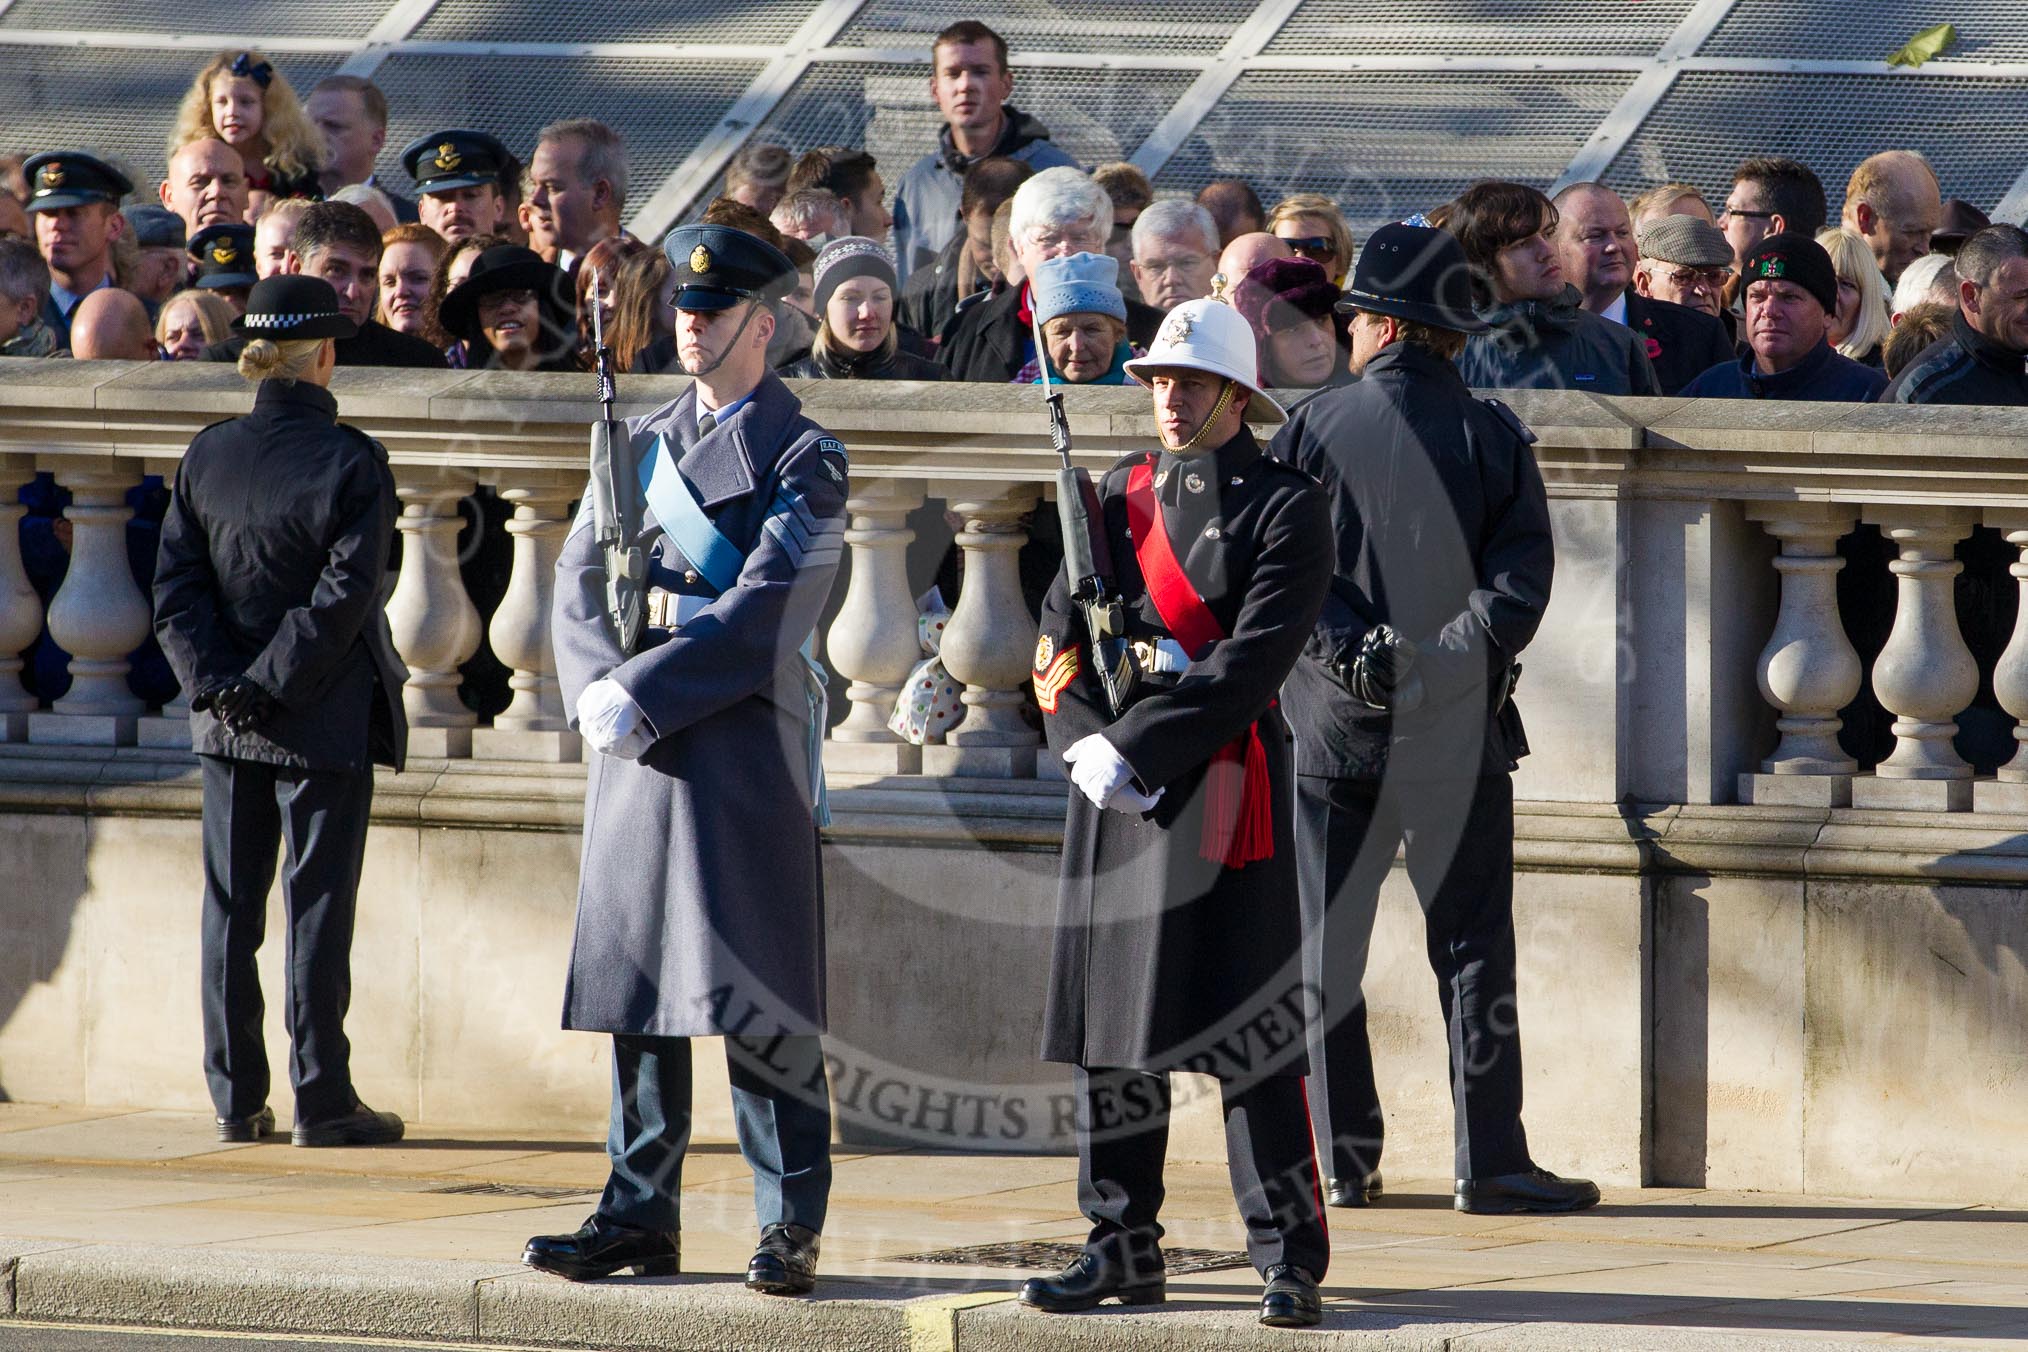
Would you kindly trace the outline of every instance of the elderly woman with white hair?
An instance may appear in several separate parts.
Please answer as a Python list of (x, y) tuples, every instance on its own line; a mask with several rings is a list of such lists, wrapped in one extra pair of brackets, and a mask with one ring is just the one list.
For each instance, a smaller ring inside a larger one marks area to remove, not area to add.
[(1017, 374), (1015, 383), (1039, 384), (1045, 359), (1052, 384), (1126, 385), (1128, 378), (1124, 364), (1143, 353), (1127, 339), (1126, 300), (1118, 284), (1118, 260), (1107, 254), (1083, 253), (1045, 260), (1039, 265), (1033, 281), (1032, 306), (1044, 349)]
[[(1107, 192), (1084, 173), (1064, 166), (1043, 171), (1024, 182), (1011, 200), (1010, 241), (1021, 275), (1032, 278), (1044, 260), (1080, 253), (1103, 254), (1112, 230), (1113, 206)], [(1035, 357), (1030, 284), (1023, 282), (966, 311), (939, 350), (939, 360), (954, 379), (1008, 383)], [(1162, 319), (1161, 311), (1128, 301), (1126, 322), (1129, 339), (1144, 345), (1151, 341)]]

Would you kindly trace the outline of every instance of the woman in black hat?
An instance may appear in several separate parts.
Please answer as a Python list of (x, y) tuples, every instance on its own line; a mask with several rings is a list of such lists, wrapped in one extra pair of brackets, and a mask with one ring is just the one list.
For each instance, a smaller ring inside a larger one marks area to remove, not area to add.
[(525, 371), (574, 371), (582, 369), (576, 354), (576, 303), (568, 276), (525, 246), (506, 244), (485, 249), (473, 263), (467, 278), (444, 296), (438, 320), (444, 331), (468, 344), (470, 367)]
[(340, 422), (328, 385), (336, 361), (333, 340), (356, 333), (323, 279), (282, 274), (257, 282), (235, 330), (249, 339), (237, 361), (242, 375), (259, 383), (251, 413), (200, 431), (182, 458), (162, 530), (154, 592), (157, 635), (192, 708), (192, 744), (202, 764), (204, 891), (201, 949), (205, 1065), (220, 1140), (249, 1142), (274, 1131), (256, 960), (279, 846), (288, 841), (284, 894), (289, 924), (288, 1000), (296, 1146), (378, 1144), (401, 1138), (401, 1118), (363, 1106), (354, 1090), (343, 1023), (350, 996), (350, 946), (376, 761), (399, 768), (407, 740), (401, 693), (406, 670), (395, 654), (381, 600), (397, 506), (385, 452), (372, 439)]

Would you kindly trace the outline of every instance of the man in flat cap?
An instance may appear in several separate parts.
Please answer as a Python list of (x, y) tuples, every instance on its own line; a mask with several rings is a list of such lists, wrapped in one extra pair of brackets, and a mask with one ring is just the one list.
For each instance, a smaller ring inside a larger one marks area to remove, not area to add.
[(473, 235), (494, 232), (502, 228), (506, 206), (501, 175), (511, 159), (499, 139), (482, 132), (454, 128), (419, 137), (402, 150), (401, 161), (417, 185), (419, 219), (453, 245)]
[(118, 209), (121, 198), (133, 190), (131, 181), (118, 169), (90, 155), (75, 151), (50, 151), (33, 156), (22, 165), (31, 189), (26, 209), (34, 218), (37, 243), (49, 268), (52, 283), (40, 317), (56, 336), (58, 346), (69, 346), (71, 317), (86, 294), (115, 284), (112, 249), (127, 227)]
[(190, 264), (186, 249), (186, 231), (183, 219), (165, 207), (141, 204), (123, 208), (122, 214), (138, 248), (139, 258), (128, 288), (153, 311), (183, 286)]
[(591, 756), (576, 933), (564, 998), (564, 1027), (613, 1035), (614, 1087), (608, 1143), (612, 1171), (595, 1211), (575, 1234), (532, 1237), (523, 1262), (574, 1280), (678, 1271), (680, 1178), (691, 1125), (691, 1037), (724, 1035), (740, 1150), (753, 1171), (760, 1236), (745, 1282), (765, 1294), (800, 1294), (812, 1288), (831, 1180), (828, 1082), (819, 1040), (826, 1022), (823, 890), (818, 855), (823, 707), (821, 671), (804, 655), (843, 553), (846, 449), (812, 421), (765, 361), (778, 305), (797, 285), (796, 266), (774, 246), (733, 227), (695, 224), (670, 233), (677, 357), (692, 382), (674, 402), (625, 425), (647, 511), (614, 527), (645, 589), (645, 623), (628, 635), (608, 607), (607, 551), (590, 489), (558, 561), (553, 622), (559, 684)]

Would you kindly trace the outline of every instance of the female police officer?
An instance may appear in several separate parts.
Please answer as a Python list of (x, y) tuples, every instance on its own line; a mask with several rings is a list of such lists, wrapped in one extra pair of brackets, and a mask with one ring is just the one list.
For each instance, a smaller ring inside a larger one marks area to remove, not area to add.
[(333, 342), (356, 332), (327, 281), (288, 274), (259, 281), (234, 329), (250, 340), (238, 360), (241, 373), (259, 384), (252, 413), (203, 429), (182, 458), (162, 533), (155, 587), (156, 633), (191, 703), (193, 745), (202, 762), (205, 884), (201, 958), (206, 1069), (221, 1141), (251, 1141), (274, 1130), (256, 962), (279, 843), (287, 839), (288, 988), (285, 1021), (293, 1045), (294, 1145), (386, 1144), (403, 1135), (399, 1117), (364, 1107), (353, 1090), (343, 1021), (350, 994), (349, 953), (375, 761), (399, 767), (407, 736), (400, 691), (407, 672), (393, 653), (381, 598), (397, 504), (384, 450), (364, 434), (338, 423), (328, 386), (335, 361)]

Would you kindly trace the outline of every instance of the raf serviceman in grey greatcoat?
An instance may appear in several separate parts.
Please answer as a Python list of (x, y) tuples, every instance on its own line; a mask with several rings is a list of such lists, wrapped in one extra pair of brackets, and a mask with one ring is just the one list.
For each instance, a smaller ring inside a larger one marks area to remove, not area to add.
[(761, 1238), (745, 1280), (760, 1292), (797, 1295), (812, 1288), (830, 1181), (828, 1084), (818, 1036), (826, 1027), (824, 917), (819, 855), (821, 676), (804, 654), (842, 556), (847, 465), (844, 447), (813, 422), (765, 362), (777, 304), (793, 290), (797, 269), (778, 249), (736, 228), (691, 225), (672, 232), (665, 245), (675, 273), (676, 344), (691, 386), (671, 404), (627, 424), (646, 496), (647, 620), (638, 653), (623, 652), (606, 608), (604, 566), (589, 495), (559, 558), (553, 629), (562, 694), (591, 750), (577, 922), (564, 1003), (564, 1027), (613, 1035), (614, 1083), (608, 1144), (612, 1172), (595, 1212), (576, 1233), (531, 1238), (523, 1261), (573, 1279), (677, 1271), (680, 1175), (691, 1124), (691, 1037), (725, 1036), (739, 1146), (753, 1173)]
[(1276, 437), (1275, 450), (1322, 482), (1330, 498), (1338, 561), (1321, 620), (1282, 692), (1297, 745), (1298, 856), (1306, 925), (1323, 991), (1323, 1015), (1312, 1035), (1322, 1092), (1310, 1096), (1330, 1158), (1326, 1197), (1335, 1206), (1364, 1206), (1380, 1192), (1381, 1121), (1360, 990), (1379, 891), (1400, 845), (1426, 919), (1428, 953), (1442, 993), (1456, 1121), (1455, 1207), (1469, 1212), (1570, 1211), (1597, 1202), (1597, 1188), (1535, 1167), (1523, 1129), (1512, 900), (1513, 770), (1527, 748), (1510, 695), (1518, 657), (1536, 631), (1549, 597), (1554, 552), (1545, 492), (1525, 425), (1499, 402), (1475, 400), (1452, 362), (1467, 334), (1486, 327), (1471, 311), (1467, 256), (1451, 235), (1411, 225), (1387, 225), (1369, 239), (1339, 310), (1351, 311), (1355, 383), (1306, 400)]
[(1202, 1071), (1220, 1080), (1231, 1178), (1254, 1264), (1265, 1280), (1260, 1322), (1275, 1327), (1306, 1327), (1322, 1319), (1318, 1286), (1330, 1258), (1301, 1079), (1307, 1068), (1288, 736), (1275, 697), (1318, 615), (1331, 570), (1328, 509), (1313, 480), (1263, 455), (1243, 418), (1282, 412), (1259, 388), (1254, 334), (1234, 308), (1206, 299), (1172, 310), (1148, 355), (1127, 366), (1151, 390), (1163, 448), (1122, 460), (1097, 486), (1102, 519), (1140, 678), (1116, 717), (1064, 578), (1059, 575), (1046, 600), (1033, 677), (1050, 744), (1072, 781), (1042, 1054), (1075, 1065), (1080, 1208), (1093, 1224), (1082, 1256), (1061, 1275), (1027, 1282), (1020, 1300), (1050, 1313), (1086, 1309), (1108, 1300), (1150, 1304), (1166, 1297), (1159, 1217), (1170, 1111), (1169, 1071)]
[(287, 1002), (297, 1146), (387, 1143), (402, 1137), (401, 1119), (363, 1106), (354, 1091), (343, 1023), (350, 996), (349, 955), (376, 761), (399, 769), (407, 741), (401, 691), (408, 672), (394, 652), (381, 602), (397, 506), (386, 454), (371, 438), (336, 421), (337, 405), (327, 388), (335, 361), (334, 340), (354, 333), (329, 283), (314, 277), (280, 276), (258, 282), (235, 329), (249, 340), (239, 370), (259, 383), (252, 413), (202, 430), (182, 458), (162, 528), (154, 588), (157, 636), (190, 702), (193, 744), (202, 764), (205, 885), (201, 954), (206, 1069), (221, 1141), (251, 1141), (274, 1131), (257, 964), (279, 845), (288, 842), (284, 894), (290, 929)]

